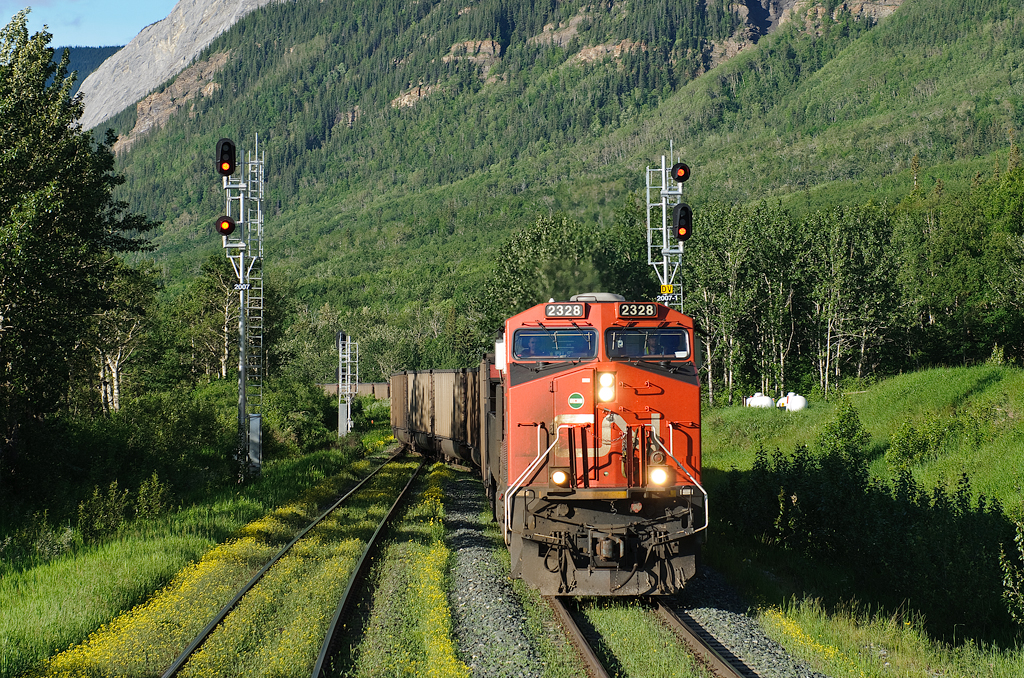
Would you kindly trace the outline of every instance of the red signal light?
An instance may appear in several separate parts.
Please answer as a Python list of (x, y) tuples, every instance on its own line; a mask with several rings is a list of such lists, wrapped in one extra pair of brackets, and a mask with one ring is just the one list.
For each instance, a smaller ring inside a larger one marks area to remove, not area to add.
[(220, 235), (226, 236), (231, 235), (235, 229), (236, 223), (232, 217), (228, 216), (223, 216), (217, 220), (216, 228)]
[(692, 209), (686, 203), (681, 203), (674, 206), (672, 220), (675, 233), (677, 240), (681, 242), (687, 240), (692, 234)]
[(223, 138), (218, 141), (216, 149), (216, 165), (218, 173), (224, 176), (229, 176), (234, 173), (236, 164), (236, 148), (234, 142), (229, 139)]
[(686, 181), (690, 178), (691, 170), (684, 162), (674, 164), (670, 171), (672, 178), (677, 182), (681, 183)]

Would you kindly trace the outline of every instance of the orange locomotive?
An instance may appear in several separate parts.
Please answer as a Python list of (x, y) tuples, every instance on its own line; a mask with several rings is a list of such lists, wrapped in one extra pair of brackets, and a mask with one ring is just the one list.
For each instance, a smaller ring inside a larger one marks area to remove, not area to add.
[(700, 483), (700, 403), (696, 345), (692, 319), (659, 303), (627, 301), (617, 295), (589, 294), (533, 307), (505, 321), (504, 337), (478, 369), (396, 374), (392, 384), (392, 422), (397, 437), (406, 443), (478, 464), (511, 555), (512, 573), (547, 595), (645, 595), (676, 592), (695, 574), (708, 517), (706, 495)]

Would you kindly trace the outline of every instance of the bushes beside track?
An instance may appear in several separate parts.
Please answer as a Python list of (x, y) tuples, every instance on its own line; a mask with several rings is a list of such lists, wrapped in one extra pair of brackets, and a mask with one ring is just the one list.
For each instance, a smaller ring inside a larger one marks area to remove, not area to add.
[[(68, 552), (88, 542), (106, 538), (140, 518), (153, 518), (178, 507), (199, 504), (238, 485), (233, 457), (237, 431), (237, 386), (223, 379), (189, 389), (150, 392), (125, 403), (121, 410), (103, 418), (66, 412), (25, 427), (21, 454), (11, 462), (0, 491), (0, 575), (12, 567), (30, 567)], [(274, 382), (266, 391), (264, 406), (264, 461), (288, 458), (299, 459), (315, 450), (337, 445), (352, 447), (351, 453), (362, 454), (362, 434), (370, 433), (373, 447), (380, 450), (389, 434), (388, 402), (362, 396), (354, 405), (357, 435), (339, 441), (336, 431), (337, 408), (320, 388)]]
[(1008, 629), (1010, 619), (1003, 601), (1003, 584), (999, 558), (1001, 545), (1013, 542), (1014, 528), (998, 500), (974, 496), (966, 473), (951, 490), (939, 485), (929, 489), (915, 479), (908, 468), (902, 466), (889, 481), (870, 477), (869, 439), (851, 404), (840, 405), (812, 448), (799, 444), (792, 454), (759, 450), (749, 471), (730, 470), (716, 498), (717, 514), (730, 528), (758, 541), (843, 570), (847, 579), (846, 594), (890, 609), (922, 614), (932, 632), (942, 636), (989, 638)]

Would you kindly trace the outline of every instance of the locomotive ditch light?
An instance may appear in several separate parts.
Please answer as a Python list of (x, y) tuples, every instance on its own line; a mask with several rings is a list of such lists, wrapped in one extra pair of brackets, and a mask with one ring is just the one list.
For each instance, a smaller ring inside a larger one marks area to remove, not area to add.
[(223, 236), (229, 236), (234, 232), (236, 225), (235, 220), (229, 216), (221, 216), (216, 223), (216, 231)]
[(670, 484), (674, 481), (674, 473), (668, 466), (648, 466), (648, 476), (649, 484), (657, 486), (664, 487)]
[(598, 399), (602, 402), (609, 402), (615, 400), (615, 373), (611, 372), (606, 372), (602, 373), (598, 373)]
[(561, 468), (551, 468), (549, 475), (550, 484), (562, 488), (568, 488), (570, 483), (570, 473), (569, 469)]

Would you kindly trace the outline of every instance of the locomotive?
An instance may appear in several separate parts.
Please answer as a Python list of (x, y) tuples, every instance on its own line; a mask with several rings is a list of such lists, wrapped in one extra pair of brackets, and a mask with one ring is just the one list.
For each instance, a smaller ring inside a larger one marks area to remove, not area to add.
[(708, 496), (701, 484), (699, 349), (692, 319), (657, 302), (631, 302), (618, 295), (597, 293), (573, 296), (569, 301), (540, 304), (508, 319), (493, 352), (471, 369), (403, 372), (392, 375), (392, 429), (405, 445), (477, 466), (511, 556), (512, 573), (546, 595), (610, 596), (677, 593), (696, 572), (708, 522)]

